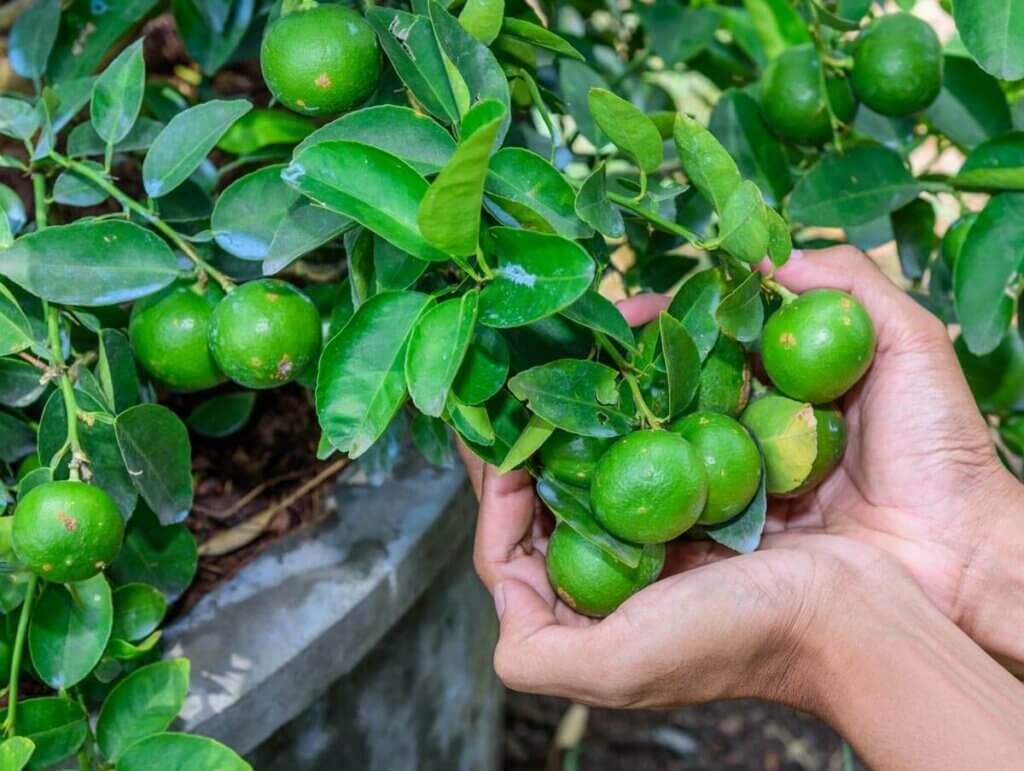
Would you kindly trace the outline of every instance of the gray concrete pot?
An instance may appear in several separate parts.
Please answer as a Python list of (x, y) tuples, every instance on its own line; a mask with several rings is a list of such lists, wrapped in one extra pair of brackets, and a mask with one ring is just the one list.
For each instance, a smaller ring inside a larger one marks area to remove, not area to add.
[(209, 595), (166, 631), (169, 654), (187, 656), (192, 662), (191, 691), (182, 714), (184, 730), (211, 736), (246, 754), (257, 771), (325, 771), (485, 770), (497, 768), (502, 692), (490, 663), (497, 628), (492, 603), (472, 572), (470, 545), (476, 507), (462, 469), (439, 471), (410, 455), (401, 460), (394, 480), (378, 487), (358, 483), (358, 474), (340, 479), (326, 495), (338, 512), (315, 528), (286, 537)]

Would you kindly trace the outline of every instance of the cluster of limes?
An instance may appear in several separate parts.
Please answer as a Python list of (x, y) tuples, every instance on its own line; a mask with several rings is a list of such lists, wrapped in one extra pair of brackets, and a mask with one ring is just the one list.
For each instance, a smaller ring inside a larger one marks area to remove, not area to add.
[(825, 143), (832, 135), (832, 117), (844, 125), (852, 120), (859, 100), (872, 110), (886, 116), (906, 116), (926, 109), (938, 97), (943, 81), (943, 58), (940, 41), (931, 26), (921, 19), (908, 13), (894, 13), (878, 17), (854, 40), (852, 63), (848, 77), (841, 76), (839, 67), (824, 66), (814, 45), (808, 44), (787, 49), (767, 67), (761, 82), (761, 105), (766, 122), (779, 137), (788, 142), (810, 145)]
[[(733, 341), (720, 340), (702, 368), (700, 390), (690, 411), (663, 428), (639, 430), (617, 439), (602, 439), (557, 432), (538, 451), (545, 473), (566, 484), (588, 489), (593, 516), (614, 537), (643, 547), (638, 566), (628, 566), (576, 530), (568, 520), (557, 524), (546, 551), (549, 577), (560, 598), (580, 613), (597, 617), (608, 614), (632, 594), (655, 580), (662, 569), (666, 544), (695, 527), (714, 528), (741, 517), (759, 491), (763, 471), (768, 494), (792, 496), (803, 494), (819, 484), (838, 463), (846, 445), (845, 421), (834, 402), (860, 380), (871, 364), (875, 345), (874, 329), (866, 311), (852, 296), (837, 290), (813, 290), (784, 305), (768, 318), (761, 335), (761, 361), (773, 387), (747, 404), (751, 373), (743, 349)], [(738, 362), (732, 352), (724, 361), (718, 347), (724, 344), (726, 351), (741, 351)]]

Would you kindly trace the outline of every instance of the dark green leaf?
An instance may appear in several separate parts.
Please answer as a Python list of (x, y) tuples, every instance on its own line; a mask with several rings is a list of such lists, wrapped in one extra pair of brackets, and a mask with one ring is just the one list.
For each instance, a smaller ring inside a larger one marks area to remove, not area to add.
[(527, 42), (534, 46), (550, 51), (559, 55), (582, 61), (585, 57), (563, 38), (543, 27), (524, 20), (512, 17), (504, 18), (501, 33)]
[(157, 629), (166, 612), (167, 604), (164, 596), (156, 587), (143, 583), (134, 582), (120, 586), (114, 590), (112, 595), (114, 614), (111, 638), (134, 642), (143, 640)]
[(449, 468), (453, 466), (454, 460), (448, 430), (444, 421), (421, 414), (417, 414), (412, 420), (411, 429), (414, 443), (416, 447), (427, 460), (434, 465), (443, 468)]
[(486, 407), (466, 405), (458, 401), (457, 397), (450, 396), (446, 414), (456, 432), (467, 442), (481, 446), (493, 446), (496, 440), (496, 436)]
[(130, 408), (117, 416), (115, 424), (116, 435), (128, 472), (140, 494), (164, 525), (180, 522), (186, 518), (193, 504), (193, 486), (191, 474), (191, 448), (187, 429), (178, 417), (167, 408), (154, 404), (144, 404)]
[(787, 0), (744, 0), (744, 5), (750, 16), (757, 34), (768, 57), (773, 59), (789, 47), (811, 42), (810, 34), (806, 23), (794, 6)]
[(582, 135), (596, 146), (603, 142), (596, 123), (590, 112), (588, 101), (591, 88), (608, 88), (606, 81), (585, 63), (570, 58), (559, 63), (559, 90), (569, 112)]
[(77, 703), (66, 697), (46, 697), (29, 699), (20, 703), (17, 712), (17, 733), (35, 744), (35, 749), (27, 769), (49, 769), (74, 754), (86, 739), (88, 727), (86, 714)]
[(464, 360), (476, 323), (480, 293), (474, 290), (460, 297), (445, 301), (426, 311), (413, 329), (409, 339), (405, 362), (405, 376), (412, 401), (421, 412), (432, 417), (440, 417), (448, 400), (450, 390)]
[(197, 405), (188, 416), (187, 423), (196, 433), (207, 437), (220, 438), (232, 435), (245, 426), (252, 414), (257, 394), (250, 391), (242, 391), (212, 397)]
[(748, 263), (756, 263), (761, 261), (768, 252), (769, 232), (765, 209), (759, 189), (752, 181), (744, 180), (728, 199), (721, 213), (718, 236), (722, 248), (736, 258)]
[(179, 658), (148, 665), (133, 672), (115, 686), (103, 703), (96, 725), (96, 739), (106, 758), (115, 764), (135, 742), (163, 731), (168, 727), (180, 711), (188, 691), (190, 665), (187, 659)]
[[(71, 170), (65, 170), (56, 179), (53, 188), (53, 198), (55, 202), (71, 206), (82, 207), (96, 206), (107, 199), (108, 194), (93, 181)], [(102, 176), (105, 176), (101, 165), (92, 161), (83, 162)]]
[(754, 99), (743, 91), (731, 90), (725, 92), (716, 104), (710, 119), (709, 129), (734, 159), (743, 177), (752, 180), (770, 199), (770, 203), (779, 204), (792, 186), (789, 164), (782, 144), (770, 133), (761, 117), (760, 107)]
[[(190, 55), (200, 66), (204, 73), (211, 75), (225, 64), (242, 42), (253, 18), (256, 4), (253, 0), (171, 0), (177, 29)], [(217, 18), (209, 18), (214, 15), (208, 12), (214, 8), (218, 11)]]
[(107, 57), (114, 44), (128, 33), (130, 29), (141, 22), (156, 7), (158, 0), (119, 0), (115, 3), (90, 0), (74, 0), (64, 9), (56, 43), (49, 59), (47, 70), (51, 82), (59, 83), (88, 75)]
[(576, 215), (573, 188), (550, 163), (529, 150), (509, 147), (499, 151), (491, 158), (485, 184), (488, 198), (524, 227), (544, 232), (553, 232), (568, 238), (585, 238), (593, 233)]
[(27, 214), (23, 203), (19, 195), (8, 186), (0, 184), (0, 209), (5, 214), (11, 228), (12, 234), (17, 235), (27, 222)]
[(97, 368), (97, 373), (106, 400), (115, 414), (121, 412), (138, 403), (140, 384), (130, 344), (127, 337), (118, 330), (105, 329), (100, 332), (99, 360)]
[(91, 123), (98, 136), (109, 146), (113, 146), (127, 137), (135, 122), (141, 107), (145, 81), (145, 66), (142, 47), (143, 40), (139, 39), (120, 53), (106, 68), (95, 81), (91, 101)]
[(48, 59), (55, 42), (59, 26), (61, 5), (59, 0), (35, 0), (17, 18), (9, 34), (7, 55), (11, 69), (25, 79), (38, 79), (45, 71)]
[(990, 189), (1024, 191), (1024, 130), (1005, 134), (978, 145), (968, 156), (954, 180), (954, 184), (960, 188), (985, 190)]
[(31, 104), (20, 99), (0, 97), (0, 134), (21, 140), (28, 140), (39, 127), (39, 120), (37, 112)]
[(608, 238), (618, 238), (625, 234), (623, 218), (618, 208), (611, 204), (607, 196), (605, 168), (602, 164), (590, 174), (580, 188), (575, 200), (574, 209), (579, 218)]
[(723, 211), (727, 202), (742, 181), (736, 163), (726, 150), (708, 130), (685, 114), (679, 113), (676, 119), (673, 135), (679, 158), (690, 181), (713, 206), (717, 212)]
[(650, 45), (654, 53), (669, 65), (690, 60), (707, 47), (712, 41), (719, 24), (719, 16), (714, 9), (685, 7), (671, 0), (657, 0), (652, 3), (638, 3), (634, 8), (650, 41)]
[(710, 269), (695, 273), (680, 287), (669, 308), (668, 313), (681, 322), (697, 345), (702, 360), (706, 358), (717, 341), (719, 334), (719, 326), (716, 315), (718, 306), (725, 289), (724, 282), (718, 270)]
[(184, 771), (252, 771), (252, 767), (230, 749), (212, 739), (200, 736), (168, 732), (155, 734), (133, 744), (123, 753), (117, 767), (119, 771)]
[(315, 127), (308, 119), (288, 111), (263, 108), (255, 108), (233, 124), (216, 145), (218, 149), (240, 156), (247, 156), (269, 147), (288, 145), (294, 145), (302, 141), (314, 131)]
[(764, 307), (760, 296), (761, 276), (757, 271), (751, 271), (734, 285), (729, 287), (727, 293), (723, 295), (716, 311), (716, 316), (723, 334), (741, 342), (753, 342), (759, 338), (764, 321)]
[(589, 290), (574, 303), (562, 311), (562, 315), (575, 323), (604, 334), (630, 349), (636, 347), (633, 333), (625, 319), (615, 305), (595, 290)]
[(12, 358), (0, 358), (0, 404), (10, 407), (23, 408), (33, 404), (45, 390), (47, 385), (42, 372), (28, 362)]
[(656, 171), (662, 162), (663, 156), (662, 138), (655, 124), (642, 111), (626, 100), (605, 89), (592, 87), (588, 95), (588, 103), (590, 112), (601, 131), (621, 150), (631, 157), (642, 171), (649, 173)]
[[(137, 119), (131, 130), (126, 137), (115, 145), (114, 152), (127, 152), (145, 150), (150, 146), (156, 137), (164, 128), (164, 124), (143, 116)], [(67, 155), (74, 157), (103, 154), (105, 150), (105, 144), (103, 140), (96, 132), (91, 123), (80, 123), (71, 130), (67, 142)]]
[(31, 453), (35, 450), (36, 440), (35, 434), (29, 426), (21, 420), (5, 412), (0, 412), (0, 460), (12, 464)]
[(943, 87), (938, 97), (926, 111), (926, 115), (939, 131), (947, 135), (953, 142), (966, 148), (971, 148), (1012, 128), (1010, 114), (1006, 97), (998, 81), (967, 58), (947, 55), (944, 59)]
[(549, 423), (538, 415), (533, 415), (515, 443), (510, 448), (498, 470), (498, 474), (505, 474), (524, 463), (539, 449), (555, 430), (554, 426)]
[(154, 513), (141, 504), (129, 523), (122, 549), (115, 561), (109, 566), (107, 573), (118, 583), (142, 582), (154, 586), (164, 593), (171, 602), (187, 589), (195, 575), (198, 562), (197, 546), (191, 532), (183, 525), (162, 526)]
[(987, 71), (996, 77), (1005, 80), (1018, 80), (1024, 77), (1024, 58), (1021, 54), (1024, 49), (1024, 2), (1020, 0), (958, 0), (952, 5), (956, 25), (964, 44), (978, 63)]
[(902, 271), (909, 280), (920, 279), (930, 261), (931, 254), (938, 244), (935, 232), (935, 213), (931, 204), (923, 199), (917, 199), (891, 214), (893, 232), (896, 240)]
[(428, 264), (407, 254), (379, 236), (375, 236), (373, 248), (374, 278), (376, 289), (375, 293), (385, 291), (400, 291), (411, 287), (426, 271)]
[(668, 419), (680, 413), (691, 403), (696, 394), (700, 383), (701, 365), (700, 354), (692, 338), (680, 322), (666, 312), (662, 312), (659, 317), (659, 334), (668, 387)]
[(775, 268), (780, 267), (788, 261), (793, 247), (789, 226), (779, 213), (766, 206), (764, 211), (768, 228), (768, 255)]
[(0, 283), (0, 356), (4, 356), (24, 350), (32, 345), (33, 339), (33, 332), (29, 322), (23, 311), (10, 291)]
[(453, 392), (462, 403), (470, 405), (482, 404), (492, 398), (503, 386), (509, 371), (509, 350), (504, 338), (497, 330), (477, 323), (464, 360), (452, 386)]

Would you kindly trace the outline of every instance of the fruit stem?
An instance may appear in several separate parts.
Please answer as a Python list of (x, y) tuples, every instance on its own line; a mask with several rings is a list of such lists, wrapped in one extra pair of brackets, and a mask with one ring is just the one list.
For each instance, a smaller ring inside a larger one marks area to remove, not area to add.
[(653, 428), (660, 428), (662, 420), (658, 418), (648, 406), (636, 379), (629, 371), (629, 365), (614, 346), (603, 333), (594, 331), (595, 338), (599, 345), (612, 359), (620, 371), (630, 388), (637, 406), (640, 410), (646, 422)]
[(609, 191), (606, 195), (610, 201), (636, 214), (666, 232), (684, 238), (696, 247), (703, 250), (707, 250), (707, 245), (696, 232), (668, 220), (638, 204), (634, 199)]
[(798, 298), (798, 295), (771, 278), (763, 277), (762, 284), (770, 290), (782, 298), (784, 304), (789, 304)]
[(154, 213), (124, 193), (105, 177), (86, 165), (51, 151), (50, 155), (57, 163), (81, 176), (86, 178), (116, 200), (123, 207), (139, 216), (163, 234), (179, 248), (201, 273), (211, 276), (227, 294), (237, 287), (232, 280), (201, 257), (187, 240)]
[(38, 578), (35, 574), (30, 574), (26, 587), (26, 592), (20, 613), (18, 625), (13, 649), (10, 678), (7, 716), (3, 725), (4, 734), (8, 737), (16, 735), (16, 713), (18, 698), (18, 689), (21, 667), (21, 661), (31, 613), (34, 602)]
[(819, 79), (821, 92), (829, 119), (836, 151), (843, 154), (843, 144), (841, 130), (843, 124), (836, 115), (831, 102), (825, 70), (825, 66), (828, 55), (824, 49), (817, 21), (818, 16), (816, 7), (814, 13), (815, 22), (810, 30), (817, 55), (819, 59)]
[(74, 480), (80, 479), (79, 467), (88, 460), (82, 448), (78, 431), (78, 407), (70, 377), (64, 363), (60, 334), (59, 309), (52, 305), (47, 308), (48, 335), (51, 363), (59, 373), (57, 380), (65, 404), (68, 438), (72, 452), (72, 457), (69, 467), (69, 477)]
[(32, 178), (36, 226), (37, 230), (44, 229), (47, 225), (47, 206), (46, 201), (45, 178), (40, 173), (33, 173)]
[(489, 280), (494, 279), (494, 273), (487, 261), (482, 251), (479, 246), (477, 246), (476, 255), (477, 262), (485, 277)]

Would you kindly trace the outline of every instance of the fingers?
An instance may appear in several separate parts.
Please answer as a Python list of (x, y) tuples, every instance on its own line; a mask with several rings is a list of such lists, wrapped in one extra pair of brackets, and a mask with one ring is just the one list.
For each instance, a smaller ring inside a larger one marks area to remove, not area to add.
[(515, 471), (500, 476), (492, 465), (482, 464), (479, 515), (475, 539), (474, 558), (477, 571), (486, 586), (493, 591), (498, 582), (504, 577), (504, 568), (513, 557), (529, 549), (530, 536), (535, 513), (536, 499), (531, 477), (524, 471)]
[(630, 326), (635, 327), (646, 323), (658, 317), (659, 313), (669, 307), (671, 298), (658, 294), (644, 294), (625, 299), (617, 303), (618, 308)]
[(463, 462), (478, 501), (481, 497), (485, 462), (468, 448), (467, 448), (462, 439), (457, 437), (456, 442), (457, 450)]
[[(775, 279), (788, 288), (799, 293), (818, 288), (836, 288), (850, 293), (864, 305), (875, 325), (880, 350), (903, 347), (925, 335), (944, 336), (939, 334), (941, 325), (935, 318), (890, 281), (871, 259), (862, 252), (850, 246), (839, 246), (820, 250), (794, 251), (789, 261), (775, 272)], [(770, 264), (761, 266), (763, 272), (770, 271)]]

